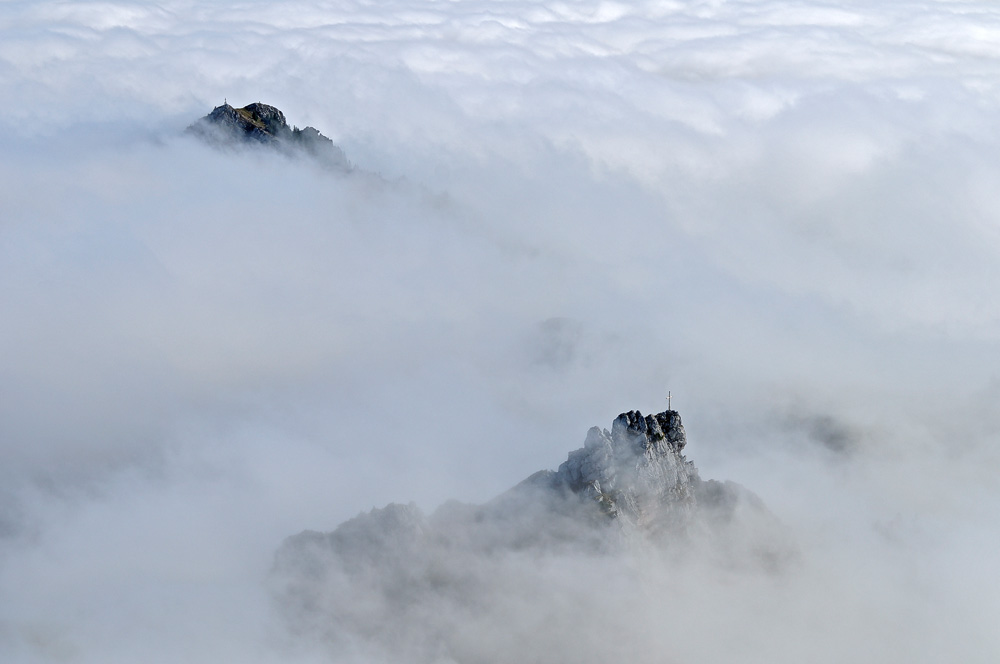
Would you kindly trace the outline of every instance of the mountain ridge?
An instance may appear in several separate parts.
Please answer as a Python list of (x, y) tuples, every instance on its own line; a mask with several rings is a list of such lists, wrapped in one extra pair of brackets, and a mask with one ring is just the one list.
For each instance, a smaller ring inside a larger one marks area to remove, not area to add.
[(523, 606), (548, 593), (563, 599), (585, 593), (597, 611), (606, 602), (623, 608), (633, 604), (623, 587), (643, 588), (645, 579), (682, 572), (694, 559), (724, 569), (778, 570), (794, 553), (779, 524), (756, 495), (735, 483), (701, 479), (693, 463), (682, 455), (688, 441), (679, 413), (670, 410), (647, 417), (635, 410), (618, 415), (610, 430), (591, 427), (582, 447), (569, 453), (557, 470), (540, 470), (481, 506), (448, 501), (427, 516), (416, 504), (393, 504), (363, 512), (329, 532), (305, 531), (286, 539), (276, 552), (271, 580), (274, 600), (292, 633), (320, 642), (340, 653), (359, 646), (374, 649), (365, 655), (373, 660), (419, 662), (504, 661), (502, 657), (481, 660), (467, 657), (469, 643), (460, 626), (509, 618), (502, 607)]
[[(673, 409), (645, 416), (638, 411), (623, 412), (614, 421), (610, 430), (593, 427), (587, 433), (583, 447), (569, 452), (566, 460), (555, 470), (538, 471), (482, 505), (470, 505), (449, 500), (430, 516), (431, 523), (439, 512), (454, 516), (463, 512), (477, 524), (492, 519), (507, 521), (526, 520), (534, 527), (544, 528), (559, 516), (570, 516), (572, 521), (655, 539), (666, 534), (676, 534), (695, 519), (699, 511), (713, 511), (716, 520), (731, 518), (740, 505), (769, 514), (759, 496), (735, 482), (702, 479), (694, 463), (683, 455), (687, 436), (679, 413)], [(378, 520), (385, 510), (395, 513), (407, 512), (423, 526), (406, 526), (420, 531), (429, 520), (416, 505), (392, 503), (381, 509), (375, 508), (345, 522), (329, 534), (305, 532), (332, 538), (345, 528), (349, 530), (369, 519)], [(530, 514), (550, 523), (536, 523)]]

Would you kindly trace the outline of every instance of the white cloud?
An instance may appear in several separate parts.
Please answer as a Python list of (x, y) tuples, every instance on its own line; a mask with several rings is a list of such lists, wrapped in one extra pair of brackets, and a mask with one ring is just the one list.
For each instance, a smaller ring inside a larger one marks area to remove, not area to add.
[[(849, 626), (884, 659), (921, 625), (923, 649), (898, 658), (936, 660), (934, 629), (968, 645), (964, 661), (996, 659), (989, 627), (999, 607), (989, 592), (994, 565), (976, 553), (995, 545), (997, 344), (1000, 327), (994, 296), (998, 256), (997, 10), (986, 2), (474, 2), (42, 2), (0, 2), (0, 362), (0, 596), (0, 651), (8, 661), (144, 659), (231, 659), (231, 642), (255, 643), (246, 658), (278, 659), (288, 646), (255, 636), (269, 620), (261, 580), (277, 541), (305, 527), (326, 529), (372, 505), (415, 500), (428, 510), (448, 497), (483, 501), (540, 467), (554, 467), (592, 426), (630, 408), (659, 409), (667, 388), (676, 394), (692, 439), (689, 454), (708, 477), (735, 478), (760, 493), (802, 540), (807, 562), (785, 591), (769, 593), (759, 617), (809, 622), (798, 610), (831, 595), (829, 619), (856, 614)], [(225, 97), (236, 105), (261, 100), (333, 137), (360, 168), (386, 176), (338, 178), (277, 156), (215, 153), (178, 134)], [(686, 597), (703, 591), (735, 607), (720, 620), (733, 641), (712, 641), (720, 658), (755, 632), (792, 639), (749, 616), (754, 591), (717, 585), (695, 570)], [(819, 421), (851, 434), (851, 454), (838, 456), (825, 448)], [(698, 636), (706, 626), (690, 615), (682, 621)]]

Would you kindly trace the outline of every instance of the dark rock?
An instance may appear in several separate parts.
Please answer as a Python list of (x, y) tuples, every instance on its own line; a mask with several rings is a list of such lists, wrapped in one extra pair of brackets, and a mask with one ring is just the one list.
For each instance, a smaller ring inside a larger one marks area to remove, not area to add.
[(242, 108), (235, 108), (225, 103), (188, 127), (187, 132), (217, 147), (230, 147), (244, 145), (264, 145), (290, 155), (306, 155), (333, 169), (350, 170), (351, 166), (343, 152), (333, 141), (312, 127), (289, 127), (283, 113), (275, 107), (257, 101)]

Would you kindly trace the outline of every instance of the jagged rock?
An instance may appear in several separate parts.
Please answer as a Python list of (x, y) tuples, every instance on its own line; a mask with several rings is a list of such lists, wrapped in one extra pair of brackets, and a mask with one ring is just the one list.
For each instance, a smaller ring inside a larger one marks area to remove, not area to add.
[(686, 444), (686, 435), (678, 413), (672, 410), (644, 417), (637, 410), (621, 414), (614, 422), (610, 432), (594, 427), (589, 430), (583, 448), (571, 452), (556, 474), (554, 481), (566, 484), (571, 491), (596, 501), (609, 516), (625, 519), (631, 525), (646, 526), (669, 510), (674, 513), (691, 508), (695, 502), (694, 488), (700, 480), (692, 462), (686, 460), (681, 453)]
[(317, 160), (327, 167), (340, 170), (349, 170), (351, 166), (342, 150), (314, 127), (289, 127), (283, 113), (275, 107), (257, 102), (241, 108), (235, 108), (227, 103), (215, 108), (207, 115), (188, 127), (187, 132), (219, 147), (252, 144), (266, 145), (289, 154), (305, 154)]

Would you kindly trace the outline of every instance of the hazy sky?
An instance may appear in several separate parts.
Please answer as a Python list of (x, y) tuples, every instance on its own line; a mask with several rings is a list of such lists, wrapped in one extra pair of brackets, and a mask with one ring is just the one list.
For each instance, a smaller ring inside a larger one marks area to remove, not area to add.
[[(691, 572), (685, 597), (711, 596), (732, 609), (713, 656), (784, 661), (752, 633), (788, 638), (763, 628), (825, 606), (787, 655), (817, 661), (995, 661), (1000, 653), (996, 514), (1000, 508), (1000, 304), (1000, 8), (974, 1), (450, 2), (86, 2), (1, 0), (0, 7), (0, 499), (0, 659), (12, 662), (297, 661), (270, 613), (264, 581), (277, 545), (303, 528), (326, 530), (373, 506), (414, 500), (428, 512), (448, 498), (483, 502), (540, 468), (555, 468), (593, 425), (607, 426), (621, 410), (661, 411), (669, 388), (689, 434), (688, 455), (707, 477), (734, 479), (758, 493), (801, 542), (803, 564), (779, 593), (760, 591), (757, 577), (726, 586), (710, 571)], [(272, 154), (215, 152), (181, 135), (185, 127), (225, 99), (238, 106), (260, 100), (333, 138), (363, 173), (343, 178)], [(682, 661), (697, 661), (697, 639), (711, 639), (694, 610)], [(670, 638), (658, 636), (648, 646), (670, 650)], [(853, 638), (833, 639), (838, 620)]]

